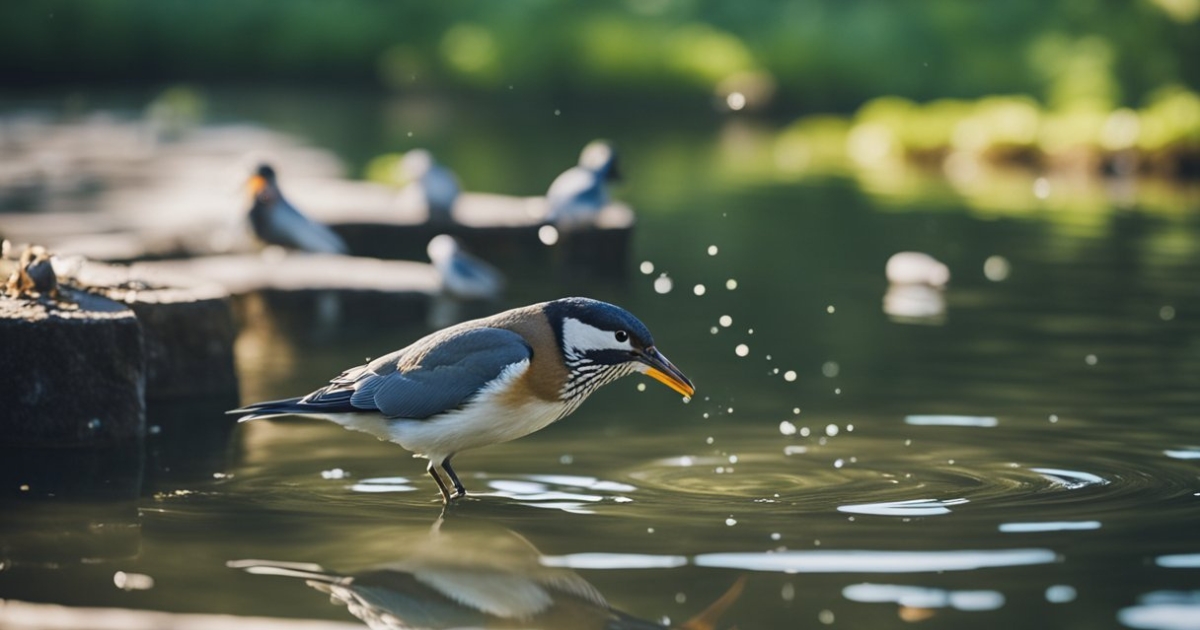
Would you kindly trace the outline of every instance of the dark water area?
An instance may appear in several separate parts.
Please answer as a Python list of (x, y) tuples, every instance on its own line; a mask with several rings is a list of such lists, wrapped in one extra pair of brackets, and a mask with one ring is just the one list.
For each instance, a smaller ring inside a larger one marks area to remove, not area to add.
[[(929, 200), (870, 197), (851, 180), (791, 181), (762, 166), (753, 123), (707, 115), (643, 118), (623, 112), (575, 112), (368, 98), (212, 95), (209, 115), (220, 120), (250, 120), (300, 135), (341, 155), (358, 173), (374, 153), (428, 146), (474, 190), (537, 195), (586, 140), (602, 135), (618, 142), (627, 178), (616, 193), (639, 212), (633, 258), (626, 278), (589, 279), (542, 268), (506, 267), (511, 289), (490, 311), (577, 293), (618, 303), (646, 322), (663, 352), (697, 384), (690, 403), (642, 376), (622, 379), (600, 391), (569, 418), (525, 439), (461, 454), (454, 464), (472, 496), (444, 512), (423, 464), (399, 447), (313, 420), (260, 421), (238, 426), (217, 475), (159, 480), (139, 501), (91, 503), (44, 500), (7, 503), (0, 518), (0, 598), (78, 605), (355, 621), (312, 576), (361, 574), (357, 611), (367, 618), (385, 608), (414, 627), (476, 627), (505, 610), (527, 627), (647, 627), (615, 619), (596, 599), (636, 618), (678, 625), (713, 603), (744, 575), (745, 588), (716, 628), (899, 627), (1200, 628), (1200, 208), (1194, 193), (1159, 211), (1120, 203), (1099, 211), (1069, 212), (1052, 205), (1008, 214), (944, 196)], [(242, 396), (245, 402), (307, 393), (345, 368), (404, 345), (431, 329), (422, 321), (401, 320), (385, 326), (351, 326), (317, 335), (258, 321), (237, 342)], [(883, 274), (889, 256), (904, 250), (927, 251), (954, 274), (944, 291), (896, 295)], [(885, 298), (919, 307), (884, 312)], [(152, 588), (141, 588), (128, 575), (151, 576)]]

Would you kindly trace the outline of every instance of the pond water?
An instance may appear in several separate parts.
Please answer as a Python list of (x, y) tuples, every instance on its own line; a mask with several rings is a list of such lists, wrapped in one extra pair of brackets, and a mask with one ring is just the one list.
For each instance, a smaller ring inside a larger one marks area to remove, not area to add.
[[(699, 115), (689, 118), (614, 112), (532, 114), (515, 107), (488, 111), (357, 99), (306, 104), (258, 97), (213, 99), (214, 116), (259, 121), (304, 135), (360, 166), (373, 152), (428, 145), (474, 189), (536, 194), (590, 137), (606, 136), (619, 142), (626, 179), (617, 193), (639, 211), (633, 259), (625, 279), (582, 280), (536, 268), (506, 267), (513, 286), (497, 309), (576, 293), (616, 302), (639, 316), (655, 334), (659, 346), (697, 385), (690, 403), (652, 381), (634, 376), (605, 387), (567, 420), (519, 441), (461, 454), (454, 463), (472, 496), (444, 512), (423, 464), (395, 446), (315, 421), (258, 421), (236, 427), (232, 452), (212, 480), (163, 481), (137, 503), (22, 503), (5, 507), (8, 538), (0, 552), (0, 597), (77, 605), (356, 621), (339, 599), (382, 624), (392, 615), (416, 627), (478, 627), (483, 611), (524, 616), (525, 627), (649, 627), (598, 608), (597, 595), (630, 617), (679, 626), (744, 581), (744, 589), (714, 625), (719, 628), (872, 627), (1067, 627), (1200, 628), (1200, 215), (1194, 195), (1154, 213), (1134, 206), (1078, 213), (1039, 207), (1017, 213), (982, 211), (943, 195), (928, 201), (869, 197), (848, 180), (796, 183), (761, 171), (753, 124)], [(383, 329), (352, 326), (322, 336), (253, 330), (238, 343), (244, 401), (303, 394), (360, 360), (400, 347), (430, 329), (422, 322), (400, 321)], [(890, 296), (883, 268), (893, 252), (926, 251), (948, 264), (953, 276), (943, 293)], [(326, 586), (314, 565), (336, 575), (360, 574), (359, 589)], [(885, 296), (919, 306), (907, 316), (884, 313)]]

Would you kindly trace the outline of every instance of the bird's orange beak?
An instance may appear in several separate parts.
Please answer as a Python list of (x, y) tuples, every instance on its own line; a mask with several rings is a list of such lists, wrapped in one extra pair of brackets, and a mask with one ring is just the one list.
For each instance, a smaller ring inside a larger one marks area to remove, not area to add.
[(664, 384), (683, 396), (691, 398), (696, 391), (690, 380), (663, 355), (653, 347), (649, 347), (643, 352), (638, 354), (638, 361), (646, 366), (640, 371)]
[(247, 188), (252, 196), (257, 196), (267, 185), (266, 179), (260, 175), (254, 175), (247, 181)]

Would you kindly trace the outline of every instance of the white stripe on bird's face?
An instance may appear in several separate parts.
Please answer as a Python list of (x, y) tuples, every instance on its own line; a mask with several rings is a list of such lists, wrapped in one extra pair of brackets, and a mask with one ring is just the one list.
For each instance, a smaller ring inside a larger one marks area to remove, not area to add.
[(613, 350), (631, 352), (633, 348), (628, 331), (612, 331), (600, 329), (576, 319), (568, 317), (563, 319), (562, 335), (563, 350), (569, 365), (573, 360), (579, 360), (589, 352), (601, 350)]

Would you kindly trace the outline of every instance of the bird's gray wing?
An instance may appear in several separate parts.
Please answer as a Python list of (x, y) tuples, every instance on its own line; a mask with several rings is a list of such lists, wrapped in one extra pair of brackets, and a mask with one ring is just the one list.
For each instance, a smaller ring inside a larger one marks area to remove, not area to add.
[(440, 340), (426, 352), (415, 367), (395, 368), (404, 357), (398, 353), (378, 360), (352, 376), (350, 403), (355, 409), (377, 410), (389, 418), (423, 419), (460, 406), (469, 400), (482, 388), (501, 374), (509, 366), (531, 358), (531, 349), (520, 335), (507, 330), (491, 328), (478, 328), (457, 333)]
[(283, 199), (271, 220), (276, 224), (272, 227), (296, 248), (305, 251), (320, 253), (334, 253), (343, 254), (349, 251), (344, 241), (328, 227), (312, 220), (302, 214)]

